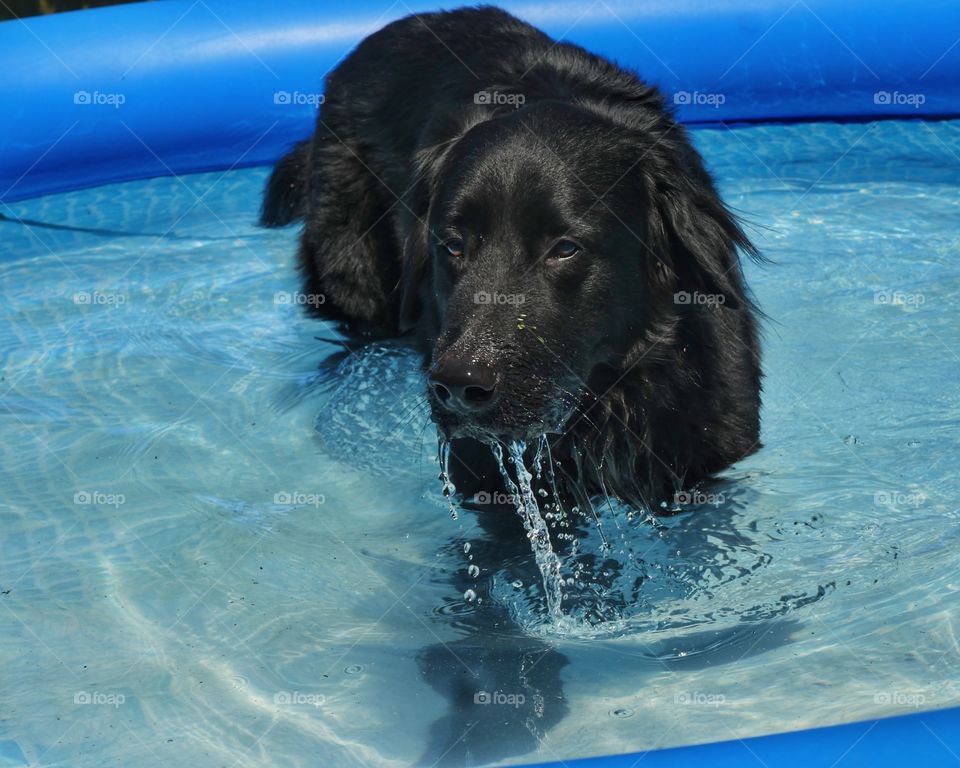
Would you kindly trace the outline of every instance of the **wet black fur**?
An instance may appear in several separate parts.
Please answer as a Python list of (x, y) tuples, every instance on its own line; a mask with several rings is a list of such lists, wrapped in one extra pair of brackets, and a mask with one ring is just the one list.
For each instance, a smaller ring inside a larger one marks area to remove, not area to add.
[[(496, 366), (502, 374), (503, 403), (483, 425), (454, 424), (433, 405), (440, 431), (457, 438), (458, 484), (466, 493), (500, 484), (487, 449), (476, 442), (489, 432), (505, 439), (549, 431), (554, 457), (570, 488), (615, 496), (652, 508), (759, 448), (760, 363), (755, 309), (743, 282), (738, 253), (755, 254), (743, 231), (719, 197), (701, 158), (657, 91), (631, 73), (572, 44), (556, 43), (538, 30), (492, 7), (406, 17), (370, 36), (329, 75), (315, 133), (278, 164), (267, 186), (261, 224), (278, 227), (304, 218), (300, 257), (305, 293), (325, 296), (312, 311), (356, 330), (394, 336), (414, 332), (429, 363), (456, 345)], [(543, 236), (573, 231), (587, 244), (586, 252), (557, 269), (543, 262)], [(442, 243), (447, 217), (466, 222), (469, 257), (452, 265)], [(478, 289), (524, 293), (524, 307), (493, 308), (469, 302)], [(475, 103), (478, 91), (523, 96), (523, 105)], [(711, 304), (677, 303), (677, 292), (721, 297)], [(551, 419), (564, 408), (574, 409), (563, 428), (551, 428)], [(527, 314), (523, 329), (514, 308)]]

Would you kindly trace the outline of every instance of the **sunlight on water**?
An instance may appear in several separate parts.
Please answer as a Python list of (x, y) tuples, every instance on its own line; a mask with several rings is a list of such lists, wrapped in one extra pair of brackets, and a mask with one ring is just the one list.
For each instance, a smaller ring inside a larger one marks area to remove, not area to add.
[[(3, 638), (0, 763), (96, 768), (153, 764), (274, 768), (501, 765), (735, 738), (959, 703), (960, 694), (960, 477), (953, 467), (960, 419), (960, 326), (959, 122), (768, 126), (694, 133), (725, 194), (773, 264), (746, 264), (746, 277), (766, 313), (763, 449), (677, 504), (677, 515), (655, 518), (602, 496), (578, 507), (558, 508), (548, 442), (498, 446), (496, 456), (513, 485), (511, 506), (459, 503), (429, 415), (420, 356), (400, 342), (356, 343), (297, 307), (296, 228), (267, 232), (254, 226), (266, 168), (124, 184), (12, 205), (7, 213), (61, 224), (129, 231), (129, 238), (42, 230), (0, 222), (0, 634)], [(167, 230), (175, 221), (177, 240), (139, 236)]]

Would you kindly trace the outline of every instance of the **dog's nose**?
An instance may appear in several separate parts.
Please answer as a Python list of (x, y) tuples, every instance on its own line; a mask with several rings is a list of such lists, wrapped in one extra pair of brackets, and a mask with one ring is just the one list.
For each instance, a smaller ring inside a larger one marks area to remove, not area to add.
[(443, 355), (432, 368), (430, 374), (430, 385), (438, 401), (447, 409), (466, 413), (480, 411), (492, 402), (496, 387), (496, 374), (492, 369), (475, 361), (471, 361), (458, 357), (451, 357)]

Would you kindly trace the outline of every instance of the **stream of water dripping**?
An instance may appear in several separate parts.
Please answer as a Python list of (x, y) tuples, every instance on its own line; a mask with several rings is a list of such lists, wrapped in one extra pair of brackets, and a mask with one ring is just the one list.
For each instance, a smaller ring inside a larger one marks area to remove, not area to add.
[(442, 483), (442, 492), (448, 503), (450, 514), (452, 519), (456, 520), (458, 515), (455, 503), (455, 499), (456, 487), (450, 479), (449, 465), (451, 446), (451, 441), (443, 441), (440, 443), (439, 454), (441, 469), (439, 477)]
[[(509, 461), (514, 466), (517, 482), (513, 481), (505, 463), (502, 445), (496, 443), (491, 446), (506, 487), (521, 517), (536, 563), (541, 575), (545, 595), (548, 617), (558, 626), (562, 624), (565, 617), (562, 610), (563, 585), (560, 557), (553, 551), (547, 523), (543, 516), (531, 483), (533, 476), (524, 464), (525, 441), (513, 441), (508, 445)], [(543, 440), (537, 450), (537, 460), (542, 456)], [(534, 461), (535, 467), (539, 474), (540, 462)]]

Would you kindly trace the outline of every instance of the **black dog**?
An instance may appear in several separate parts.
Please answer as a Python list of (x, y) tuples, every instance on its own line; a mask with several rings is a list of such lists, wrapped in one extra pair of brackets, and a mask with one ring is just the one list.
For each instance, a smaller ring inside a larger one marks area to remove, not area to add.
[(277, 227), (305, 218), (300, 254), (306, 293), (325, 297), (313, 310), (356, 331), (395, 336), (415, 331), (427, 358), (432, 417), (462, 462), (455, 480), (462, 491), (497, 488), (501, 479), (484, 443), (548, 436), (561, 473), (578, 498), (600, 491), (657, 512), (660, 502), (748, 455), (759, 447), (760, 366), (755, 311), (742, 279), (738, 252), (755, 253), (734, 217), (720, 199), (700, 157), (656, 90), (635, 75), (574, 45), (557, 42), (499, 9), (483, 7), (406, 17), (370, 36), (329, 75), (315, 134), (281, 160), (269, 180), (260, 223)]

